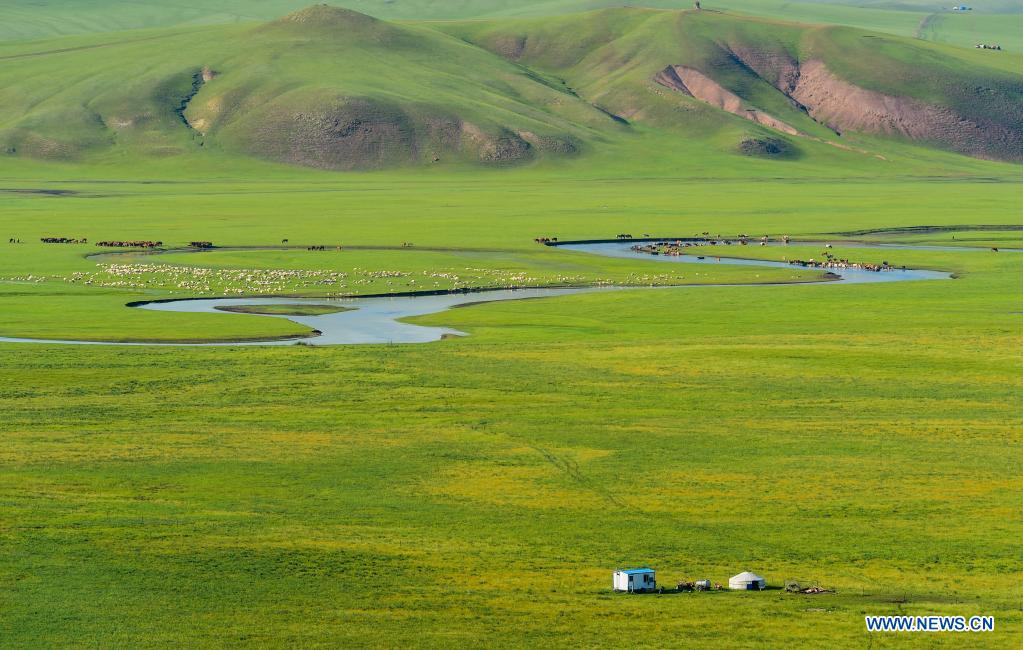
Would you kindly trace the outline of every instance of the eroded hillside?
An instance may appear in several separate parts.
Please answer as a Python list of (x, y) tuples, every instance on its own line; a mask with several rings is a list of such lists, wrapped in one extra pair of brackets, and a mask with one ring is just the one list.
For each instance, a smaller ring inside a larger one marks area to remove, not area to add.
[[(856, 134), (896, 138), (981, 158), (1011, 161), (1023, 161), (1023, 77), (991, 66), (983, 54), (843, 28), (805, 26), (757, 19), (744, 19), (709, 11), (679, 11), (609, 10), (554, 20), (460, 24), (448, 30), (513, 61), (562, 77), (584, 97), (592, 98), (620, 114), (670, 129), (684, 128), (693, 118), (693, 100), (785, 134), (795, 146), (803, 135), (840, 144)], [(572, 33), (574, 47), (563, 43), (563, 33)]]
[(0, 148), (7, 156), (49, 160), (73, 160), (122, 155), (156, 158), (217, 152), (330, 170), (374, 169), (414, 165), (514, 165), (544, 159), (565, 159), (607, 150), (611, 143), (643, 140), (642, 147), (685, 149), (724, 156), (795, 160), (832, 148), (883, 159), (875, 150), (889, 142), (911, 143), (987, 159), (1023, 161), (1023, 77), (989, 65), (984, 55), (847, 29), (806, 26), (702, 11), (615, 9), (537, 20), (454, 23), (393, 24), (345, 9), (316, 5), (268, 23), (60, 39), (0, 48)]

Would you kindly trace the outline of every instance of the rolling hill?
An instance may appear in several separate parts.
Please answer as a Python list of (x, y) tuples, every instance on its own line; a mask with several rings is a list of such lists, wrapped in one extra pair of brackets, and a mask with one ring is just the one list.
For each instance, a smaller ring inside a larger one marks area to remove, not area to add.
[(0, 147), (10, 155), (69, 161), (118, 149), (153, 156), (181, 155), (207, 147), (283, 162), (332, 169), (379, 167), (454, 159), (491, 163), (522, 161), (549, 152), (571, 156), (584, 144), (594, 126), (612, 121), (583, 102), (524, 75), (516, 66), (446, 35), (422, 27), (393, 25), (344, 9), (313, 7), (266, 24), (89, 38), (64, 48), (50, 42), (48, 51), (7, 54), (0, 66), (5, 83), (0, 98), (4, 116), (0, 131)]
[(1023, 76), (998, 66), (987, 54), (847, 28), (804, 25), (704, 11), (610, 9), (543, 19), (394, 24), (349, 10), (317, 5), (266, 23), (193, 27), (86, 36), (0, 46), (0, 149), (7, 157), (67, 161), (128, 157), (204, 156), (207, 151), (331, 170), (373, 169), (413, 165), (502, 165), (582, 156), (623, 146), (640, 156), (667, 148), (699, 155), (794, 160), (824, 155), (884, 158), (923, 146), (990, 160), (1023, 160)]
[[(652, 12), (610, 10), (593, 15), (584, 23), (573, 17), (517, 22), (469, 23), (448, 29), (454, 34), (517, 62), (564, 78), (581, 93), (623, 115), (669, 127), (679, 122), (677, 95), (688, 96), (792, 135), (828, 135), (863, 134), (890, 137), (922, 143), (981, 158), (1018, 161), (1023, 157), (1023, 76), (990, 66), (983, 52), (975, 53), (847, 28), (818, 27), (750, 19), (706, 11)], [(574, 33), (574, 42), (566, 43), (560, 33)]]

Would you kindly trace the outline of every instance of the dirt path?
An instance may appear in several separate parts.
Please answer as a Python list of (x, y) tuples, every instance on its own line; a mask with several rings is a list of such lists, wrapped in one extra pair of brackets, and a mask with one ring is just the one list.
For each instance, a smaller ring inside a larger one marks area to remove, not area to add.
[(931, 29), (934, 23), (940, 20), (941, 16), (938, 14), (930, 14), (922, 18), (914, 34), (914, 38), (922, 40), (931, 40), (926, 37), (927, 32)]

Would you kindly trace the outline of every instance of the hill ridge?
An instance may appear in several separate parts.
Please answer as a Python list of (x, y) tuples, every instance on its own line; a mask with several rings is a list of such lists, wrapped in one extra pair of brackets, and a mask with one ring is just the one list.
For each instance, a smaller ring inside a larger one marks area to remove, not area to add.
[[(437, 24), (393, 24), (347, 9), (316, 4), (268, 23), (177, 32), (157, 40), (127, 39), (91, 49), (75, 49), (74, 65), (57, 48), (0, 69), (0, 152), (45, 160), (76, 160), (122, 153), (155, 158), (209, 151), (326, 169), (345, 170), (440, 164), (504, 166), (643, 146), (648, 157), (675, 146), (717, 156), (751, 156), (789, 161), (820, 154), (821, 143), (890, 158), (890, 149), (908, 143), (990, 159), (1023, 161), (1023, 76), (984, 67), (977, 57), (852, 30), (800, 25), (709, 12), (616, 8), (551, 19)], [(906, 92), (892, 95), (892, 78)]]

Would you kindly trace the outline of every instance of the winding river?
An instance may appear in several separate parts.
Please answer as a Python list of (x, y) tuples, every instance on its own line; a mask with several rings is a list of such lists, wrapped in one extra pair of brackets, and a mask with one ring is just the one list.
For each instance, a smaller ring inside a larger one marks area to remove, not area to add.
[[(421, 326), (400, 322), (406, 318), (440, 312), (451, 308), (470, 304), (634, 289), (639, 287), (589, 287), (585, 288), (543, 288), (432, 295), (374, 297), (333, 300), (321, 298), (276, 298), (272, 297), (196, 299), (141, 303), (138, 308), (156, 311), (196, 313), (224, 313), (216, 307), (269, 304), (319, 304), (336, 303), (349, 309), (343, 312), (313, 316), (262, 316), (288, 319), (316, 330), (320, 335), (311, 338), (224, 343), (125, 343), (67, 340), (48, 340), (0, 337), (0, 342), (87, 345), (153, 346), (244, 346), (293, 345), (299, 342), (314, 345), (421, 343), (436, 341), (448, 336), (465, 335), (453, 329)], [(589, 243), (566, 243), (559, 245), (559, 249), (620, 258), (640, 258), (656, 263), (683, 264), (719, 264), (783, 268), (794, 268), (785, 262), (732, 258), (717, 259), (712, 253), (713, 247), (694, 249), (692, 253), (680, 256), (655, 256), (630, 250), (635, 241)], [(913, 269), (877, 272), (854, 269), (829, 270), (837, 279), (831, 282), (805, 283), (819, 285), (880, 283), (951, 279), (951, 275), (945, 272)], [(841, 247), (883, 248), (887, 249), (976, 251), (984, 249), (926, 246), (850, 243), (842, 243)], [(667, 289), (731, 286), (710, 284), (661, 287)], [(814, 245), (818, 242), (793, 242), (794, 245)]]

